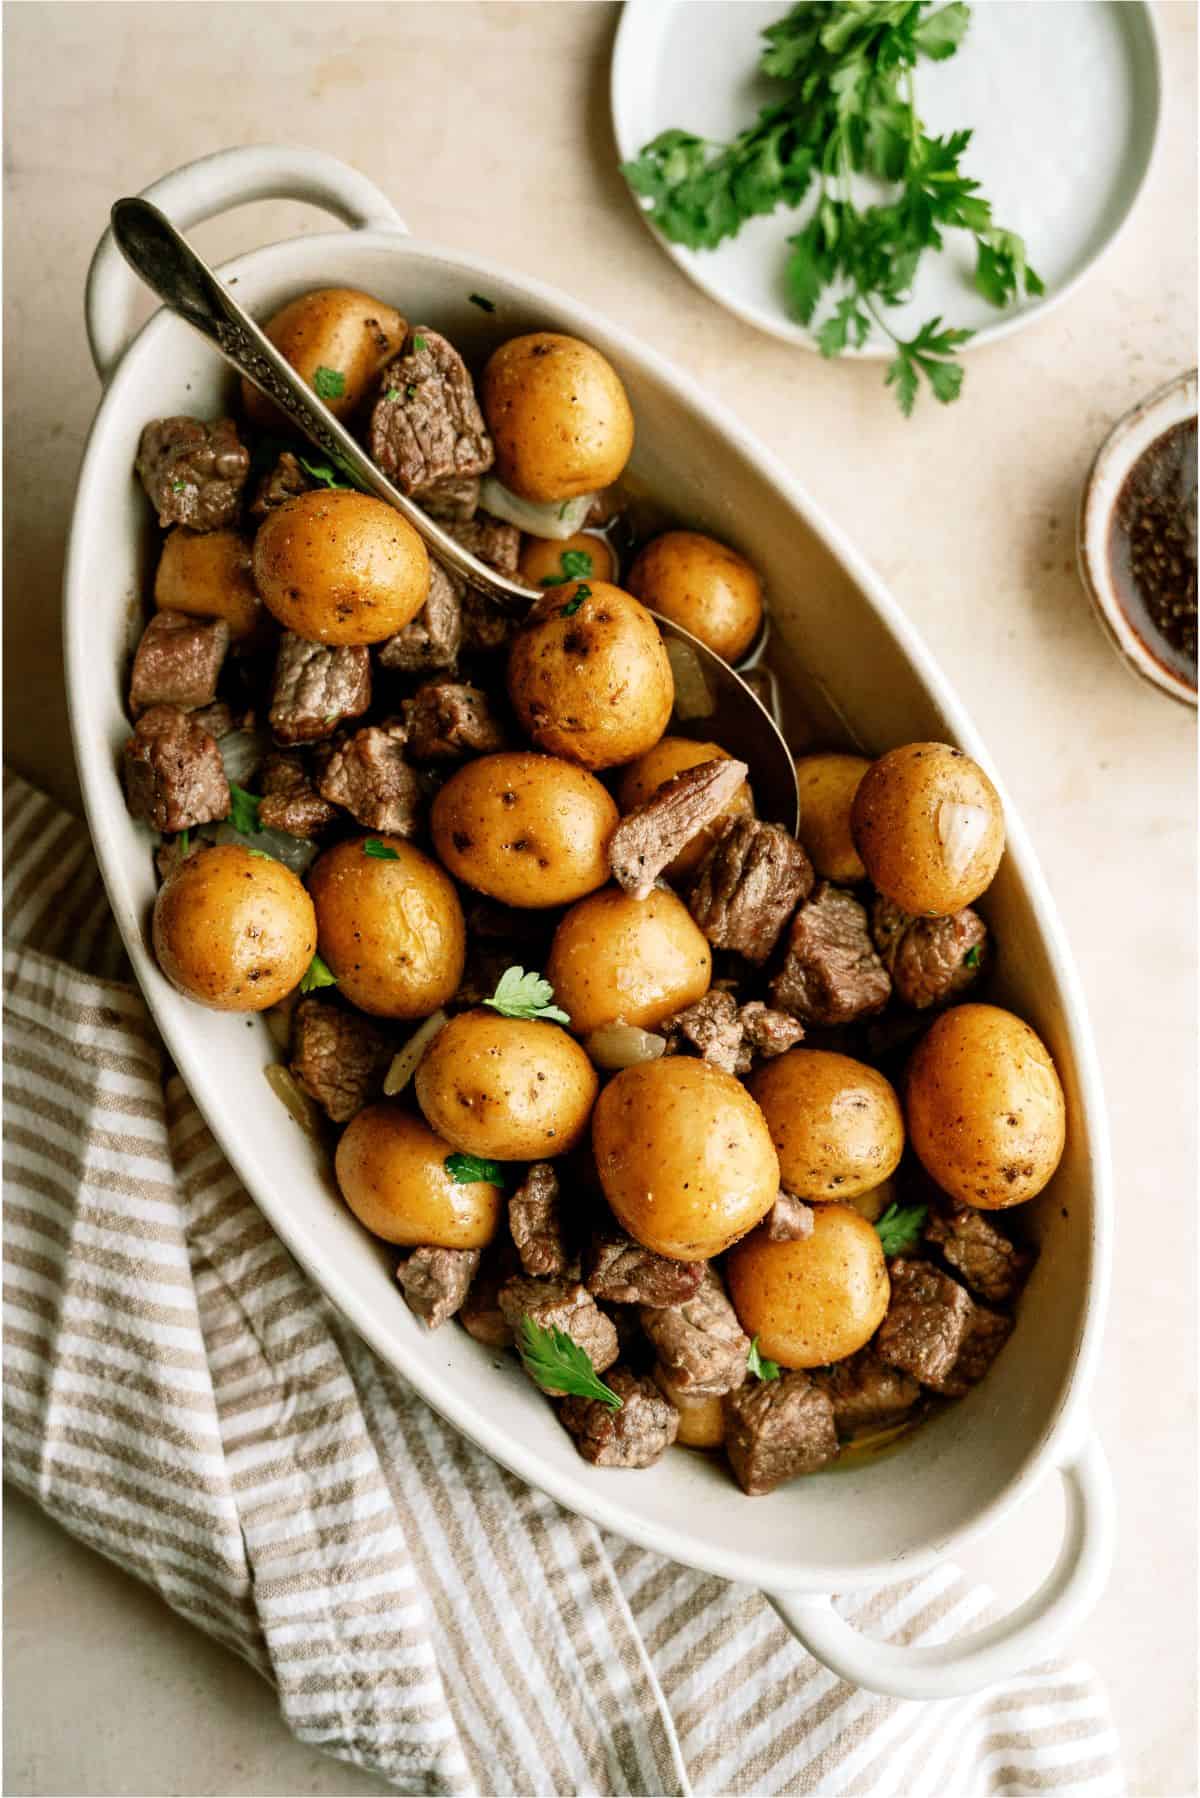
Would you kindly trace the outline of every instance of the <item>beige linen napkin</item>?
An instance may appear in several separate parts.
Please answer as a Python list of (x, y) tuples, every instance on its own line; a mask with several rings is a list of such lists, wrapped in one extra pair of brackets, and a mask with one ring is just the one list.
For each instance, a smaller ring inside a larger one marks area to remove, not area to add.
[[(845, 1685), (805, 1654), (757, 1592), (699, 1574), (607, 1536), (501, 1470), (442, 1421), (350, 1332), (284, 1250), (232, 1173), (167, 1059), (120, 948), (84, 828), (18, 779), (5, 777), (5, 1473), (73, 1534), (156, 1588), (176, 1610), (242, 1655), (274, 1685), (286, 1722), (299, 1737), (412, 1793), (562, 1795), (716, 1793), (923, 1794), (1075, 1793), (1101, 1798), (1124, 1790), (1107, 1702), (1087, 1666), (1048, 1664), (982, 1696), (933, 1706), (882, 1699)], [(977, 1621), (991, 1597), (945, 1567), (843, 1607), (889, 1641), (942, 1642)]]

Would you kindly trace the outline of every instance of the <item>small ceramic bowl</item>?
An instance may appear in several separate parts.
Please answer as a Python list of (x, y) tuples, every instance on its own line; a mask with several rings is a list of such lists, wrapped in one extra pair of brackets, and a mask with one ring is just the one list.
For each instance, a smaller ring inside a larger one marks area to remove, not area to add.
[(1132, 613), (1114, 578), (1108, 538), (1114, 508), (1127, 476), (1144, 451), (1171, 427), (1197, 416), (1197, 370), (1176, 377), (1153, 392), (1119, 420), (1099, 450), (1083, 487), (1078, 518), (1077, 551), (1081, 577), (1099, 620), (1115, 649), (1134, 673), (1185, 704), (1197, 706), (1197, 684), (1168, 663), (1143, 622)]

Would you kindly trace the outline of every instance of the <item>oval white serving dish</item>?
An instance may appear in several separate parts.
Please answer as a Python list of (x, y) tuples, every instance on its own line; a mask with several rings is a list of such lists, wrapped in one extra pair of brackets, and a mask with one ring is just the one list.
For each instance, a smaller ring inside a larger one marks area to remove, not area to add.
[[(106, 885), (138, 979), (175, 1062), (236, 1170), (284, 1241), (347, 1319), (440, 1413), (515, 1473), (601, 1525), (680, 1561), (762, 1587), (800, 1638), (836, 1671), (864, 1686), (908, 1697), (950, 1696), (988, 1684), (1044, 1657), (1095, 1602), (1107, 1574), (1114, 1534), (1110, 1482), (1084, 1412), (1104, 1317), (1109, 1274), (1110, 1194), (1105, 1112), (1093, 1046), (1069, 950), (1022, 827), (1008, 805), (1009, 850), (986, 907), (1000, 940), (1001, 1001), (1013, 1004), (1047, 1039), (1061, 1071), (1069, 1108), (1069, 1140), (1059, 1175), (1028, 1213), (1041, 1250), (1015, 1334), (986, 1382), (877, 1464), (821, 1474), (751, 1502), (706, 1456), (675, 1452), (649, 1474), (587, 1466), (512, 1357), (497, 1358), (454, 1327), (428, 1336), (397, 1294), (390, 1255), (363, 1233), (337, 1197), (328, 1164), (270, 1093), (262, 1071), (277, 1055), (264, 1024), (197, 1008), (169, 987), (147, 950), (147, 927), (156, 888), (150, 837), (127, 816), (118, 775), (119, 747), (128, 733), (121, 684), (140, 618), (154, 536), (148, 508), (131, 469), (144, 421), (180, 411), (214, 415), (233, 398), (230, 372), (185, 324), (160, 312), (127, 344), (135, 282), (106, 238), (88, 276), (88, 335), (107, 386), (88, 443), (77, 492), (65, 573), (65, 655), (73, 734), (89, 820)], [(558, 328), (595, 342), (623, 373), (638, 421), (633, 472), (683, 516), (739, 546), (764, 573), (774, 612), (776, 656), (819, 730), (879, 748), (918, 737), (952, 740), (996, 771), (937, 667), (881, 584), (785, 470), (689, 379), (606, 321), (557, 291), (485, 261), (412, 240), (384, 196), (344, 165), (311, 151), (268, 147), (220, 152), (145, 190), (182, 228), (247, 199), (288, 196), (320, 204), (359, 228), (269, 245), (226, 266), (243, 304), (260, 317), (312, 286), (354, 284), (445, 330), (470, 358), (505, 336), (531, 328)], [(1025, 1606), (967, 1640), (925, 1650), (899, 1649), (861, 1637), (832, 1610), (828, 1596), (915, 1575), (1000, 1520), (1053, 1468), (1062, 1473), (1069, 1498), (1066, 1538), (1055, 1570)], [(493, 315), (471, 303), (472, 293), (494, 301)]]

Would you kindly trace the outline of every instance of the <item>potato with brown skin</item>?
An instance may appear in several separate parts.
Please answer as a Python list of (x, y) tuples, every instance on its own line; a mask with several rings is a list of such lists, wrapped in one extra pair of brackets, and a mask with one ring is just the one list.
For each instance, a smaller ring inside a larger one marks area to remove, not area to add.
[(661, 1364), (657, 1363), (651, 1373), (654, 1381), (679, 1414), (679, 1422), (675, 1441), (678, 1445), (702, 1449), (713, 1449), (721, 1446), (724, 1440), (725, 1422), (722, 1397), (715, 1395), (698, 1396), (677, 1384)]
[[(520, 576), (537, 589), (548, 583), (556, 588), (572, 578), (613, 582), (617, 573), (617, 561), (614, 551), (604, 537), (592, 532), (580, 531), (565, 540), (553, 540), (527, 536), (523, 539), (518, 566)], [(563, 557), (568, 554), (589, 556), (591, 567), (570, 577), (563, 565)]]
[[(345, 421), (357, 410), (382, 367), (401, 350), (407, 327), (405, 319), (392, 308), (360, 290), (327, 287), (300, 295), (274, 315), (262, 329), (277, 349), (338, 418)], [(242, 381), (242, 399), (247, 416), (258, 428), (275, 433), (292, 429), (278, 408), (247, 380)], [(318, 387), (317, 370), (329, 370)]]
[(597, 1171), (608, 1203), (624, 1229), (647, 1249), (676, 1260), (705, 1260), (721, 1253), (764, 1218), (779, 1194), (779, 1163), (762, 1113), (739, 1080), (704, 1059), (674, 1056), (624, 1069), (601, 1091), (592, 1120), (592, 1143)]
[(398, 632), (417, 615), (429, 594), (429, 558), (421, 537), (395, 510), (376, 498), (355, 492), (320, 489), (297, 496), (270, 510), (256, 534), (253, 553), (253, 580), (268, 610), (283, 626), (308, 640), (338, 646), (377, 643)]
[(478, 891), (514, 907), (531, 908), (568, 904), (601, 887), (609, 878), (607, 848), (619, 815), (610, 794), (593, 775), (572, 762), (528, 751), (502, 752), (470, 760), (450, 778), (435, 796), (430, 817), (436, 853), (453, 876)]
[(517, 496), (536, 503), (549, 503), (592, 493), (617, 481), (629, 460), (634, 440), (634, 418), (623, 384), (608, 360), (598, 350), (576, 338), (552, 332), (538, 332), (509, 340), (491, 355), (480, 382), (480, 403), (496, 450), (496, 477)]
[(913, 1149), (935, 1182), (959, 1202), (985, 1209), (1002, 1209), (1030, 1200), (1048, 1184), (1062, 1157), (1066, 1131), (1065, 1099), (1055, 1064), (1045, 1045), (1028, 1024), (1003, 1008), (981, 1004), (961, 1004), (938, 1017), (915, 1049), (905, 1081), (905, 1107)]
[[(685, 769), (716, 759), (728, 759), (728, 751), (716, 744), (676, 736), (663, 736), (655, 746), (624, 770), (617, 791), (621, 812), (626, 813), (647, 802), (659, 786)], [(702, 828), (663, 871), (669, 880), (680, 882), (692, 874), (718, 837), (737, 817), (754, 816), (754, 799), (747, 781), (741, 785), (727, 805), (710, 824)]]
[(1004, 852), (1005, 830), (1001, 799), (984, 771), (960, 750), (937, 742), (918, 742), (892, 749), (872, 764), (856, 790), (850, 815), (853, 842), (872, 882), (880, 892), (912, 915), (949, 916), (975, 901), (992, 882)]
[(635, 598), (607, 582), (591, 581), (551, 589), (535, 603), (509, 649), (508, 690), (520, 722), (537, 747), (597, 770), (630, 762), (650, 749), (664, 735), (675, 696), (670, 663), (657, 626)]
[[(461, 905), (451, 880), (436, 862), (399, 836), (384, 835), (371, 839), (358, 837), (338, 843), (318, 857), (308, 878), (317, 921), (319, 953), (336, 977), (341, 994), (351, 1003), (372, 1014), (405, 1019), (426, 1018), (453, 997), (461, 981), (465, 957), (465, 925)], [(364, 845), (370, 839), (393, 852), (387, 859), (366, 855)]]
[(181, 863), (160, 890), (154, 908), (152, 932), (155, 955), (164, 974), (180, 992), (215, 1010), (262, 1011), (282, 1000), (301, 982), (318, 944), (313, 903), (297, 876), (275, 859), (231, 844), (204, 848)]
[(835, 1204), (816, 1209), (812, 1233), (803, 1239), (775, 1242), (759, 1230), (734, 1247), (725, 1265), (730, 1296), (744, 1332), (758, 1339), (759, 1353), (790, 1369), (807, 1369), (842, 1360), (867, 1344), (889, 1308), (890, 1288), (884, 1253), (876, 1229), (853, 1208)]
[(482, 1008), (453, 1016), (434, 1037), (414, 1076), (416, 1097), (427, 1122), (458, 1151), (508, 1162), (552, 1159), (576, 1147), (585, 1134), (598, 1089), (598, 1076), (581, 1047), (558, 1025), (547, 1021), (513, 1018)]
[(795, 766), (800, 799), (800, 822), (798, 837), (819, 877), (845, 886), (866, 879), (866, 869), (854, 845), (850, 824), (853, 801), (860, 782), (872, 764), (864, 757), (841, 753), (820, 753), (799, 758)]
[(649, 1029), (704, 995), (712, 978), (711, 948), (680, 900), (666, 889), (656, 889), (643, 901), (635, 900), (613, 885), (582, 899), (565, 914), (556, 931), (545, 970), (555, 992), (556, 1002), (570, 1015), (572, 1032), (581, 1037), (609, 1024), (624, 1023)]
[(452, 1148), (420, 1119), (395, 1103), (385, 1101), (365, 1107), (353, 1117), (338, 1141), (335, 1159), (336, 1178), (345, 1201), (365, 1228), (389, 1243), (413, 1247), (424, 1245), (458, 1249), (482, 1248), (492, 1240), (500, 1226), (504, 1198), (498, 1186), (486, 1181), (457, 1182), (445, 1165)]
[(737, 552), (713, 538), (698, 532), (678, 530), (664, 533), (647, 544), (637, 556), (629, 572), (627, 586), (647, 606), (688, 631), (729, 662), (735, 662), (749, 649), (761, 627), (763, 612), (762, 583), (752, 566)]
[(750, 1090), (765, 1115), (780, 1161), (782, 1182), (789, 1192), (810, 1203), (848, 1199), (877, 1187), (894, 1173), (904, 1146), (904, 1125), (899, 1101), (889, 1081), (875, 1069), (846, 1055), (798, 1046), (762, 1064), (750, 1081)]
[(253, 580), (251, 542), (239, 530), (228, 528), (199, 533), (178, 526), (166, 535), (155, 576), (154, 602), (157, 609), (174, 611), (194, 616), (225, 619), (234, 642), (248, 642), (271, 627)]

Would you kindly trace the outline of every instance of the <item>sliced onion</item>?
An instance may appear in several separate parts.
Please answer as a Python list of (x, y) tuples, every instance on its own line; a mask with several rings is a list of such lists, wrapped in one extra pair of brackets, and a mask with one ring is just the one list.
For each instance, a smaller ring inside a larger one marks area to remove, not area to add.
[(266, 740), (256, 732), (239, 729), (226, 734), (219, 741), (219, 747), (227, 778), (232, 783), (246, 788), (253, 787), (253, 778), (266, 753)]
[(392, 1096), (403, 1090), (411, 1079), (426, 1049), (447, 1020), (446, 1012), (439, 1010), (426, 1019), (394, 1056), (384, 1080), (383, 1091), (386, 1096)]
[(530, 534), (543, 539), (566, 540), (581, 529), (596, 496), (589, 494), (559, 502), (537, 503), (522, 499), (508, 489), (493, 476), (487, 475), (481, 481), (479, 502), (482, 509)]
[(315, 1137), (319, 1134), (319, 1111), (314, 1101), (302, 1089), (289, 1069), (281, 1063), (271, 1063), (264, 1070), (267, 1082), (293, 1118), (306, 1133)]
[(667, 638), (665, 645), (673, 676), (675, 697), (674, 704), (675, 715), (682, 721), (710, 717), (716, 709), (703, 665), (693, 646), (679, 638)]
[(301, 876), (316, 858), (319, 852), (317, 845), (305, 839), (298, 838), (287, 833), (265, 828), (258, 833), (248, 834), (240, 832), (227, 822), (222, 822), (215, 833), (218, 844), (237, 844), (251, 850), (266, 854), (282, 863)]
[(666, 1039), (639, 1027), (617, 1023), (598, 1028), (585, 1038), (583, 1047), (595, 1066), (608, 1071), (615, 1071), (658, 1059), (665, 1053)]
[(300, 997), (298, 987), (274, 1005), (268, 1008), (263, 1014), (268, 1031), (276, 1045), (286, 1053), (290, 1046), (293, 1015)]
[(987, 810), (982, 806), (946, 800), (939, 805), (936, 821), (937, 833), (943, 849), (943, 859), (947, 870), (953, 879), (961, 877), (971, 865), (986, 836), (990, 820)]

